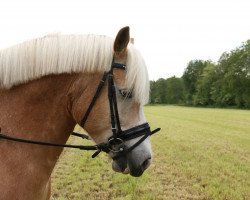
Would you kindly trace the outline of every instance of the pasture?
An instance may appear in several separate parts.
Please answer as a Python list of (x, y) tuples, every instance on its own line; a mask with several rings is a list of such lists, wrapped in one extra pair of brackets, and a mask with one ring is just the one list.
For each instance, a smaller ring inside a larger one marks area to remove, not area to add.
[[(145, 109), (146, 116), (153, 129), (160, 126), (163, 130), (158, 134), (151, 138), (154, 155), (153, 162), (148, 170), (139, 178), (134, 178), (130, 176), (116, 173), (112, 171), (110, 161), (105, 154), (101, 154), (95, 159), (90, 158), (93, 152), (89, 152), (69, 149), (65, 150), (60, 159), (56, 167), (52, 176), (52, 199), (56, 199), (60, 200), (67, 199), (114, 199), (118, 200), (155, 199), (230, 199), (234, 200), (241, 199), (250, 199), (250, 111), (244, 110), (220, 109), (196, 108), (172, 106), (146, 106)], [(69, 142), (79, 144), (83, 142), (77, 138), (70, 138)]]

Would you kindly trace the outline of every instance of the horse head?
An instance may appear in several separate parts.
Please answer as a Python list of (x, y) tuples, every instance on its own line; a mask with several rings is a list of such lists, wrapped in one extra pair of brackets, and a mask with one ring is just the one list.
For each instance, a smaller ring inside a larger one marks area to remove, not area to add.
[[(145, 137), (140, 133), (150, 131), (145, 118), (143, 109), (143, 105), (147, 102), (149, 94), (149, 81), (145, 63), (140, 53), (129, 42), (130, 40), (129, 27), (123, 27), (118, 33), (113, 44), (113, 60), (110, 65), (111, 67), (107, 73), (108, 78), (104, 77), (99, 86), (102, 82), (104, 83), (103, 88), (99, 91), (98, 95), (95, 99), (94, 105), (90, 109), (89, 113), (84, 121), (84, 129), (88, 132), (91, 137), (97, 144), (106, 143), (112, 138), (112, 141), (117, 140), (115, 134), (130, 134), (132, 139), (124, 140), (119, 139), (123, 146), (122, 148), (129, 149), (126, 153), (122, 153), (114, 151), (108, 151), (109, 155), (113, 160), (112, 166), (114, 171), (125, 173), (129, 173), (133, 176), (140, 176), (150, 165), (152, 158), (151, 146), (149, 137)], [(98, 83), (101, 79), (102, 73), (98, 75), (92, 75), (93, 79), (86, 86), (72, 106), (73, 110), (72, 111), (75, 119), (78, 123), (83, 125), (82, 117), (88, 110), (89, 106), (92, 102), (94, 98), (88, 98), (85, 96), (96, 96), (97, 92), (95, 93)], [(109, 91), (113, 89), (109, 80), (112, 79), (114, 93)], [(84, 84), (80, 81), (79, 87)], [(82, 78), (82, 82), (86, 81), (86, 79)], [(133, 138), (133, 134), (137, 134), (135, 138)], [(87, 105), (83, 103), (87, 101)], [(113, 99), (108, 97), (113, 96)], [(90, 93), (92, 95), (86, 95)]]

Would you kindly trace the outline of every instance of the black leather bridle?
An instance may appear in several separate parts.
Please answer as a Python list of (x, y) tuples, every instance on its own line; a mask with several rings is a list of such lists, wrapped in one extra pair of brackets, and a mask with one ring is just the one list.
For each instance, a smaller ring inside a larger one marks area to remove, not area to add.
[[(87, 110), (80, 123), (83, 128), (93, 107), (106, 81), (108, 81), (108, 95), (110, 111), (111, 125), (112, 132), (112, 136), (108, 138), (108, 141), (106, 142), (91, 146), (78, 145), (74, 145), (60, 144), (40, 141), (11, 137), (7, 135), (1, 133), (1, 127), (0, 130), (0, 139), (4, 139), (19, 142), (35, 144), (49, 146), (60, 147), (75, 148), (83, 150), (97, 150), (92, 156), (92, 158), (96, 157), (101, 151), (108, 153), (113, 151), (113, 155), (112, 159), (116, 159), (130, 152), (145, 140), (146, 138), (160, 130), (160, 128), (154, 129), (156, 130), (151, 131), (148, 123), (144, 123), (142, 124), (126, 130), (122, 130), (120, 123), (116, 97), (116, 88), (114, 84), (113, 75), (113, 68), (124, 70), (126, 70), (126, 65), (124, 65), (119, 63), (115, 63), (113, 59), (112, 63), (111, 68), (108, 72), (104, 72), (104, 74), (98, 86), (95, 94)], [(125, 142), (139, 137), (138, 141), (131, 146), (127, 148)], [(73, 132), (72, 135), (74, 135), (86, 139), (89, 137), (85, 135)]]

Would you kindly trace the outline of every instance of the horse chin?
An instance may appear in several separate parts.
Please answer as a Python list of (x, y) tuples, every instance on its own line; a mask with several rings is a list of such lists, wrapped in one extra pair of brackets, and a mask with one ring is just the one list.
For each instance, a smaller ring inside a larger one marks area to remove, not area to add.
[(126, 175), (129, 174), (130, 174), (130, 172), (129, 168), (126, 168), (122, 173)]
[(112, 167), (112, 168), (115, 172), (119, 172), (122, 173), (127, 174), (128, 169), (127, 164), (127, 163), (126, 159), (121, 157), (122, 158), (116, 159), (118, 160), (113, 160)]
[(151, 159), (150, 159), (145, 163), (138, 167), (139, 166), (135, 167), (134, 167), (129, 164), (127, 164), (126, 160), (123, 160), (119, 159), (119, 163), (116, 159), (116, 161), (113, 161), (112, 166), (113, 170), (116, 172), (122, 173), (126, 175), (129, 174), (134, 177), (140, 177), (143, 173), (149, 166), (151, 162)]
[(130, 171), (128, 167), (126, 165), (126, 167), (119, 165), (115, 160), (112, 165), (113, 170), (116, 172), (117, 172), (121, 173), (125, 175), (130, 174)]

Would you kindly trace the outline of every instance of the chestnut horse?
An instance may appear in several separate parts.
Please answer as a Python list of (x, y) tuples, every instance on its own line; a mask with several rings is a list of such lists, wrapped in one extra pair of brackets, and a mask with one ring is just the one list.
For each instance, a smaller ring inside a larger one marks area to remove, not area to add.
[[(149, 94), (149, 84), (146, 66), (142, 57), (138, 50), (130, 43), (129, 27), (125, 27), (118, 32), (115, 40), (105, 36), (89, 35), (65, 35), (55, 34), (32, 40), (23, 43), (0, 51), (0, 125), (2, 133), (12, 137), (44, 141), (65, 144), (76, 124), (79, 124), (93, 97), (104, 72), (109, 70), (113, 59), (116, 63), (126, 64), (126, 70), (113, 69), (113, 77), (116, 88), (123, 92), (117, 94), (117, 101), (121, 127), (126, 130), (146, 122), (143, 111), (143, 105), (147, 102)], [(0, 139), (0, 199), (19, 200), (37, 200), (50, 198), (50, 179), (52, 171), (63, 149), (53, 147), (22, 143)], [(94, 142), (98, 144), (106, 141), (112, 134), (110, 124), (110, 115), (107, 84), (106, 82), (89, 115), (84, 127)], [(129, 173), (133, 176), (140, 176), (146, 168), (150, 165), (152, 156), (149, 138), (147, 138), (126, 155), (114, 160), (112, 166), (116, 172)], [(141, 137), (124, 142), (126, 146), (133, 146)]]

